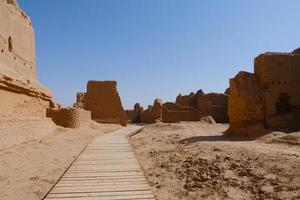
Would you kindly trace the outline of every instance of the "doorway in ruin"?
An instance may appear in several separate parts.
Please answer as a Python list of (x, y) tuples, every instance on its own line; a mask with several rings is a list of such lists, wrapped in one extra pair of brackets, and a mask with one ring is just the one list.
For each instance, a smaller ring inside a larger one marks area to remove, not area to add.
[(290, 112), (291, 111), (290, 96), (289, 97), (288, 93), (280, 93), (278, 99), (276, 101), (276, 111), (280, 114), (285, 114)]

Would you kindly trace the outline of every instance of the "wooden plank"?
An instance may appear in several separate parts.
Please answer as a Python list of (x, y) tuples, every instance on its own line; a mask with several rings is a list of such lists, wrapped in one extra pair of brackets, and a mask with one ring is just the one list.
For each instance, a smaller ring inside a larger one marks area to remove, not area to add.
[(155, 199), (150, 187), (144, 175), (127, 140), (127, 135), (140, 130), (142, 128), (135, 126), (131, 126), (97, 138), (86, 147), (84, 151), (83, 151), (60, 179), (55, 186), (44, 199), (49, 200), (84, 200), (82, 199), (89, 200), (120, 200)]

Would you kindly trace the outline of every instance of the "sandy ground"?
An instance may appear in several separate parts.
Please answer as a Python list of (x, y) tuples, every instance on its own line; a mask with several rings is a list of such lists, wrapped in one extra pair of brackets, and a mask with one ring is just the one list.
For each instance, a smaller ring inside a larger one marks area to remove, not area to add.
[(28, 119), (24, 120), (0, 120), (0, 200), (38, 200), (42, 198), (56, 182), (66, 169), (86, 145), (96, 136), (121, 128), (119, 125), (110, 125), (98, 124), (95, 122), (91, 122), (79, 129), (68, 129), (55, 126), (50, 119)]
[(274, 132), (255, 140), (250, 140), (246, 138), (227, 137), (223, 136), (223, 132), (227, 130), (228, 125), (224, 124), (210, 124), (203, 122), (191, 123), (168, 124), (164, 124), (160, 123), (146, 126), (143, 131), (131, 137), (130, 141), (134, 148), (138, 159), (149, 181), (158, 200), (166, 200), (223, 199), (300, 199), (300, 132), (287, 134), (280, 132)]

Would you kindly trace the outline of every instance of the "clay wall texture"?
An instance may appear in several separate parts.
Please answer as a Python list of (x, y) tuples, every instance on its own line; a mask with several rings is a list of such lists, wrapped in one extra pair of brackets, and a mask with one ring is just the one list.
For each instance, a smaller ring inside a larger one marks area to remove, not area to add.
[(229, 121), (227, 111), (228, 113), (228, 95), (224, 94), (216, 93), (210, 93), (206, 94), (202, 93), (198, 94), (197, 92), (196, 99), (196, 107), (199, 111), (203, 117), (206, 116), (212, 116), (215, 121), (219, 123), (228, 123)]
[(86, 94), (82, 92), (78, 92), (76, 95), (76, 102), (74, 106), (75, 107), (81, 108), (84, 109), (85, 107), (85, 96)]
[(7, 3), (10, 1), (4, 0), (0, 0), (0, 65), (5, 69), (0, 69), (5, 71), (7, 73), (16, 73), (30, 80), (34, 79), (36, 78), (35, 69), (35, 44), (34, 31), (31, 22), (30, 18), (22, 11), (16, 3)]
[(196, 108), (189, 106), (182, 106), (178, 104), (170, 102), (166, 102), (168, 103), (163, 104), (162, 111), (162, 122), (167, 123), (177, 123), (181, 121), (199, 121), (200, 117), (200, 113), (199, 112)]
[(231, 129), (235, 129), (244, 128), (251, 125), (260, 123), (261, 124), (268, 128), (278, 129), (285, 128), (299, 128), (300, 124), (300, 53), (296, 50), (291, 53), (273, 53), (271, 52), (262, 54), (255, 58), (254, 65), (254, 73), (241, 72), (234, 78), (230, 80), (229, 111)]
[(142, 120), (142, 116), (144, 112), (143, 108), (141, 107), (139, 103), (136, 103), (134, 106), (133, 114), (131, 118), (131, 122), (134, 123), (140, 123), (144, 120)]
[(0, 79), (0, 117), (10, 118), (27, 117), (46, 117), (46, 108), (53, 105), (51, 93), (38, 82), (36, 76), (34, 31), (30, 19), (19, 7), (15, 0), (0, 0)]
[(85, 95), (84, 101), (85, 109), (90, 110), (92, 114), (92, 119), (100, 122), (107, 123), (117, 123), (126, 126), (127, 122), (126, 115), (122, 105), (120, 97), (117, 90), (117, 81), (89, 81), (87, 85), (87, 91)]
[(55, 124), (61, 126), (68, 128), (78, 128), (84, 124), (91, 120), (91, 112), (89, 111), (78, 108), (69, 108), (53, 109), (49, 108), (48, 110), (47, 108), (47, 117), (52, 119)]
[[(227, 94), (215, 93), (209, 93), (205, 94), (202, 90), (198, 90), (196, 94), (192, 93), (184, 96), (180, 94), (176, 99), (176, 104), (181, 106), (184, 107), (180, 109), (191, 107), (198, 110), (201, 116), (203, 117), (208, 116), (212, 116), (216, 122), (221, 123), (228, 123), (229, 121), (227, 111), (228, 113), (228, 96)], [(178, 106), (170, 104), (170, 105), (174, 107), (169, 109), (173, 110), (179, 110)]]
[(126, 117), (128, 121), (131, 121), (132, 118), (134, 113), (134, 110), (125, 110)]
[(171, 111), (163, 109), (162, 114), (162, 122), (167, 123), (177, 123), (181, 121), (199, 121), (200, 117), (198, 112), (196, 111)]

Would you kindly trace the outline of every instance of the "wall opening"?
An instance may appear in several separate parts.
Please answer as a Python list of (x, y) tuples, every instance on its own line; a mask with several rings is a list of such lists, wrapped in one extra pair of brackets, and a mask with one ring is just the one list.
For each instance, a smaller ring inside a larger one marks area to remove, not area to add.
[(278, 113), (283, 114), (289, 113), (291, 111), (290, 96), (289, 97), (288, 93), (280, 93), (280, 94), (276, 102), (276, 109)]
[(11, 53), (13, 50), (13, 40), (9, 35), (8, 42), (8, 48)]

